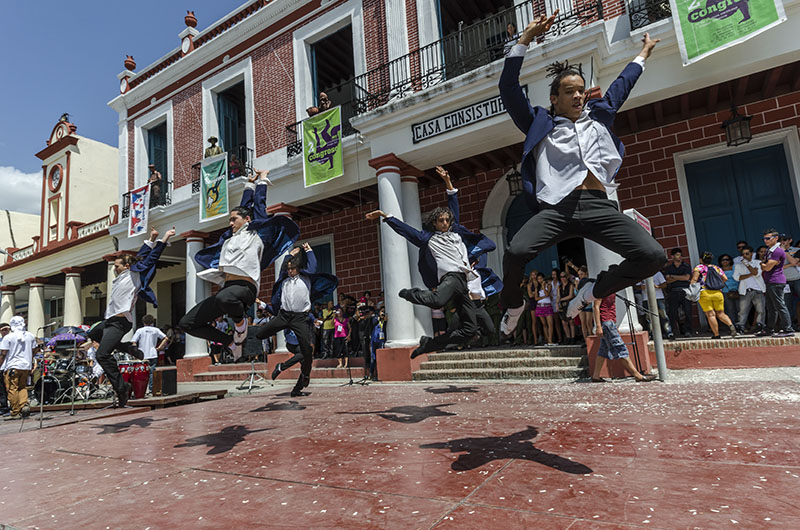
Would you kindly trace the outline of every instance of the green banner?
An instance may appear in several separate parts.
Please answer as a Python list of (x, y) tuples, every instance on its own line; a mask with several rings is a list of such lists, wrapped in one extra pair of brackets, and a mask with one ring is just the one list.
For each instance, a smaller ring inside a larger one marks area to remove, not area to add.
[(308, 118), (302, 122), (302, 132), (304, 164), (303, 163), (305, 188), (322, 183), (343, 175), (343, 159), (341, 129), (341, 110), (339, 106)]
[(741, 43), (787, 19), (785, 14), (781, 0), (669, 0), (684, 67), (709, 55)]
[(201, 166), (200, 187), (200, 223), (228, 215), (228, 203), (227, 154), (223, 154), (203, 159)]

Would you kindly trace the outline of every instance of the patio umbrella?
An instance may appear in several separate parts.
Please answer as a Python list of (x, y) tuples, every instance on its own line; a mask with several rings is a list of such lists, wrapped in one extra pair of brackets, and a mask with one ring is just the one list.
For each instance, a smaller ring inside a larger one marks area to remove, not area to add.
[(71, 333), (62, 333), (54, 336), (48, 341), (47, 345), (53, 347), (57, 342), (66, 341), (74, 341), (78, 343), (83, 343), (86, 339), (84, 335)]
[(53, 333), (54, 336), (61, 334), (80, 334), (84, 332), (83, 327), (75, 326), (64, 326), (54, 330)]

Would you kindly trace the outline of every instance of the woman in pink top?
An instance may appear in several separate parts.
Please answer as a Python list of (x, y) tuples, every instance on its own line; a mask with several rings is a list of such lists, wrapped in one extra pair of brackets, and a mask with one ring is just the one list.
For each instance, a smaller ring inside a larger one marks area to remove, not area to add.
[(349, 335), (349, 319), (343, 315), (343, 312), (341, 308), (337, 308), (335, 312), (334, 321), (334, 329), (333, 350), (334, 356), (340, 360), (337, 368), (345, 368), (348, 366), (348, 362), (346, 342)]

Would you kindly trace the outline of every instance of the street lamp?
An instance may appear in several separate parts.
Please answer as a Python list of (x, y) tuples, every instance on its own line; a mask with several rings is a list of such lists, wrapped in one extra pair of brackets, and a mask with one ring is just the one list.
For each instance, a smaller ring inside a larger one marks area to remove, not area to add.
[(509, 193), (511, 196), (515, 196), (519, 195), (523, 192), (522, 177), (521, 173), (517, 169), (515, 165), (505, 175), (506, 180), (509, 187)]
[(90, 292), (91, 297), (95, 300), (99, 300), (103, 295), (104, 294), (96, 285)]
[(752, 138), (752, 134), (750, 128), (750, 121), (753, 116), (743, 116), (738, 114), (735, 104), (731, 103), (731, 117), (722, 123), (721, 128), (725, 129), (727, 146), (736, 146), (750, 142)]

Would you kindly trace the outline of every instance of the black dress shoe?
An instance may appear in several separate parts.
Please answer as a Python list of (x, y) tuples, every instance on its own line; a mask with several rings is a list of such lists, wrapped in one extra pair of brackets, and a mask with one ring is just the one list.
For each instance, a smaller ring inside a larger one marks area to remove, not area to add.
[(305, 395), (306, 394), (302, 392), (301, 389), (295, 388), (294, 387), (290, 393), (291, 398), (292, 397), (301, 397)]
[(423, 335), (420, 339), (420, 344), (411, 354), (410, 358), (413, 359), (425, 353), (426, 353), (426, 348), (429, 343), (432, 339), (432, 338)]
[(307, 388), (310, 382), (310, 376), (308, 375), (302, 375), (302, 388)]
[(132, 390), (132, 385), (126, 382), (123, 382), (121, 387), (118, 391), (117, 389), (118, 405), (119, 408), (123, 408), (127, 403)]
[(281, 372), (282, 371), (282, 367), (281, 363), (278, 363), (273, 371), (271, 375), (272, 380), (275, 380)]

